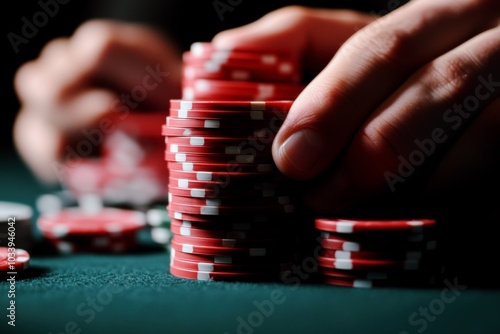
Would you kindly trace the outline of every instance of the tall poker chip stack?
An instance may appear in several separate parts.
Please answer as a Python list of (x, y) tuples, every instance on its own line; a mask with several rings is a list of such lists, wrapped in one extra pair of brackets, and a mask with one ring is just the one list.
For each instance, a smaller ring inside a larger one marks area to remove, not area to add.
[(403, 219), (399, 220), (383, 219), (342, 219), (316, 218), (314, 223), (319, 235), (320, 248), (318, 254), (318, 272), (320, 281), (325, 283), (339, 286), (364, 288), (375, 287), (428, 287), (436, 283), (439, 262), (438, 258), (436, 236), (436, 219)]
[(272, 141), (288, 112), (294, 100), (303, 88), (299, 83), (300, 71), (296, 61), (282, 55), (236, 50), (219, 50), (209, 43), (195, 43), (184, 55), (182, 99), (170, 101), (169, 115), (162, 130), (166, 143), (165, 158), (168, 168), (168, 208), (173, 236), (170, 251), (170, 273), (177, 277), (202, 280), (226, 280), (235, 281), (278, 280), (281, 271), (292, 263), (297, 250), (296, 221), (297, 213), (292, 188), (274, 164), (271, 152)]

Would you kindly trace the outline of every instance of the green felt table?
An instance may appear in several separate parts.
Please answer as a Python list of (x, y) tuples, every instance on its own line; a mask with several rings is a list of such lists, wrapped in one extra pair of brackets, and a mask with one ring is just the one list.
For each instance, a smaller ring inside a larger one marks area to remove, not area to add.
[[(355, 289), (321, 285), (297, 278), (293, 283), (223, 283), (178, 279), (169, 274), (167, 251), (156, 250), (145, 252), (109, 256), (89, 255), (60, 256), (34, 252), (32, 258), (30, 275), (16, 281), (16, 327), (7, 325), (8, 283), (0, 282), (0, 333), (395, 333), (500, 333), (500, 289), (465, 286), (455, 290), (442, 287), (424, 289), (394, 288)], [(38, 183), (14, 154), (2, 153), (0, 172), (1, 181), (0, 200), (25, 203), (34, 206), (36, 197), (48, 189)], [(460, 285), (460, 277), (446, 277), (450, 284), (456, 281)]]

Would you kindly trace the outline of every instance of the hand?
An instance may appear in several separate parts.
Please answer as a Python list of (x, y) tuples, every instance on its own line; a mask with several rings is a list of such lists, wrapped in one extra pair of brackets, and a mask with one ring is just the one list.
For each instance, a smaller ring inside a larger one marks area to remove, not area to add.
[(291, 178), (310, 181), (312, 186), (306, 200), (310, 208), (319, 213), (338, 213), (374, 199), (394, 197), (410, 185), (412, 197), (416, 193), (429, 200), (459, 199), (461, 203), (479, 195), (472, 190), (483, 191), (500, 183), (498, 149), (500, 142), (498, 127), (500, 123), (500, 26), (500, 2), (485, 0), (419, 0), (407, 4), (383, 17), (376, 19), (352, 12), (329, 10), (317, 10), (295, 7), (278, 10), (247, 26), (224, 32), (215, 37), (213, 42), (220, 47), (257, 48), (267, 47), (289, 52), (302, 58), (307, 67), (317, 65), (321, 71), (295, 101), (273, 144), (273, 156), (279, 169)]
[(14, 137), (17, 148), (23, 158), (41, 180), (51, 183), (57, 181), (53, 168), (53, 162), (64, 159), (64, 148), (68, 142), (76, 138), (85, 127), (93, 126), (107, 113), (133, 109), (166, 110), (170, 98), (180, 96), (180, 80), (181, 52), (162, 36), (148, 27), (111, 21), (96, 20), (83, 23), (70, 38), (60, 38), (52, 41), (45, 46), (38, 58), (23, 65), (16, 74), (15, 87), (21, 103), (21, 109), (15, 122)]

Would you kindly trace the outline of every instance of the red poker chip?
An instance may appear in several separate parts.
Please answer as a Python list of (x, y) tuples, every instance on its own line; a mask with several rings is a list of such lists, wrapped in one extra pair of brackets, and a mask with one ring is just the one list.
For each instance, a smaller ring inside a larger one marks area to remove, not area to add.
[(170, 265), (180, 269), (204, 272), (227, 272), (250, 273), (260, 273), (264, 274), (280, 272), (288, 269), (292, 265), (288, 264), (278, 264), (274, 263), (268, 264), (225, 264), (202, 261), (190, 261), (179, 259), (174, 256), (171, 256)]
[(278, 197), (283, 195), (283, 192), (279, 189), (229, 189), (223, 188), (217, 185), (213, 185), (205, 188), (185, 188), (175, 187), (169, 185), (167, 191), (173, 195), (179, 196), (210, 199), (211, 198), (247, 198), (245, 199), (259, 198)]
[(180, 196), (169, 193), (168, 198), (168, 203), (175, 203), (187, 205), (206, 206), (233, 206), (237, 207), (258, 206), (264, 206), (287, 205), (292, 203), (292, 199), (288, 196), (284, 196), (257, 198), (238, 197), (234, 198), (215, 198), (211, 199), (191, 197)]
[(274, 164), (269, 163), (267, 164), (242, 164), (236, 163), (232, 164), (216, 163), (193, 163), (187, 162), (183, 163), (171, 162), (167, 162), (167, 166), (169, 170), (186, 171), (199, 172), (197, 171), (218, 172), (236, 172), (271, 173), (278, 173), (278, 172)]
[(171, 178), (184, 179), (195, 181), (206, 182), (210, 182), (227, 183), (233, 181), (241, 181), (258, 183), (278, 181), (284, 177), (279, 174), (262, 173), (240, 172), (216, 172), (200, 171), (196, 172), (186, 171), (180, 171), (173, 169), (169, 169), (169, 175)]
[(274, 225), (275, 224), (279, 224), (292, 223), (294, 217), (287, 216), (283, 215), (266, 215), (259, 212), (255, 212), (254, 214), (241, 215), (236, 217), (231, 215), (227, 216), (215, 216), (194, 214), (175, 211), (170, 209), (170, 205), (166, 207), (169, 212), (169, 216), (173, 219), (184, 221), (188, 221), (210, 223), (229, 223), (233, 222), (244, 223), (260, 223), (269, 222)]
[[(193, 146), (186, 146), (170, 143), (166, 143), (166, 151), (172, 153), (184, 153), (188, 154), (192, 153), (197, 154), (207, 154), (226, 155), (230, 155), (249, 154), (246, 152), (252, 152), (256, 150), (256, 148), (249, 146), (249, 143), (245, 143), (238, 145), (208, 146), (199, 147)], [(271, 155), (271, 146), (265, 146), (258, 150), (259, 155), (264, 154)]]
[(261, 273), (263, 272), (207, 272), (191, 270), (187, 270), (179, 268), (174, 265), (170, 265), (170, 273), (175, 276), (181, 278), (200, 280), (217, 281), (276, 281), (279, 277), (279, 272)]
[(121, 234), (141, 229), (145, 224), (145, 216), (142, 212), (131, 210), (112, 208), (103, 208), (96, 212), (87, 212), (78, 208), (67, 208), (55, 213), (49, 213), (40, 215), (37, 222), (38, 227), (42, 233), (46, 232), (59, 237), (63, 237), (67, 235), (82, 234)]
[(64, 255), (75, 254), (97, 254), (120, 253), (127, 253), (136, 250), (139, 246), (137, 241), (135, 238), (115, 239), (107, 240), (104, 238), (89, 238), (85, 241), (78, 241), (62, 238), (63, 239), (51, 238), (47, 239), (57, 252)]
[(351, 233), (351, 234), (320, 231), (320, 238), (325, 239), (342, 240), (360, 243), (368, 245), (375, 243), (380, 244), (382, 241), (387, 244), (421, 243), (428, 240), (433, 240), (436, 238), (435, 229), (431, 228), (425, 230), (425, 233), (402, 231), (383, 232), (359, 233)]
[(235, 54), (244, 53), (244, 54), (257, 55), (268, 54), (275, 55), (279, 57), (287, 57), (287, 54), (282, 51), (278, 50), (271, 52), (269, 50), (251, 49), (242, 48), (222, 49), (218, 48), (213, 44), (209, 42), (196, 42), (190, 45), (190, 52), (195, 56), (202, 56), (211, 55), (215, 53), (219, 53), (226, 54), (226, 57), (235, 57)]
[(191, 136), (220, 137), (222, 136), (236, 138), (260, 138), (261, 141), (272, 142), (277, 132), (277, 130), (273, 128), (265, 127), (258, 129), (247, 128), (233, 129), (224, 129), (223, 131), (218, 128), (183, 128), (168, 126), (166, 124), (162, 124), (161, 133), (164, 136), (191, 137)]
[(288, 114), (288, 110), (281, 110), (277, 109), (269, 110), (208, 110), (186, 109), (181, 109), (169, 108), (169, 116), (180, 119), (204, 119), (227, 120), (237, 120), (241, 121), (244, 120), (255, 121), (284, 120)]
[(29, 268), (30, 254), (26, 250), (18, 248), (13, 249), (5, 247), (0, 247), (0, 274), (6, 274), (9, 272), (16, 272), (25, 270)]
[(271, 163), (273, 162), (271, 154), (262, 153), (246, 154), (231, 155), (227, 154), (205, 154), (183, 153), (171, 153), (166, 150), (164, 157), (167, 162), (175, 162), (182, 163), (186, 162), (193, 163), (216, 163), (221, 164), (221, 163), (230, 165), (239, 164), (248, 164)]
[(322, 267), (318, 267), (318, 273), (322, 276), (341, 278), (346, 278), (368, 280), (390, 280), (394, 281), (397, 280), (402, 282), (405, 281), (426, 281), (433, 278), (436, 274), (434, 272), (430, 271), (419, 270), (418, 272), (411, 271), (377, 270), (373, 271), (361, 270), (342, 270)]
[(392, 269), (396, 268), (402, 270), (414, 271), (418, 270), (422, 268), (422, 260), (398, 260), (360, 259), (338, 259), (319, 256), (318, 259), (318, 264), (323, 267), (344, 270), (359, 270), (379, 268), (392, 268)]
[(433, 277), (419, 279), (417, 280), (413, 279), (407, 280), (390, 279), (386, 280), (371, 280), (367, 279), (347, 278), (327, 276), (321, 276), (320, 281), (326, 284), (344, 287), (362, 288), (393, 287), (429, 287), (435, 285)]
[(170, 248), (170, 256), (184, 261), (197, 262), (209, 262), (219, 264), (251, 265), (275, 265), (277, 264), (293, 262), (296, 258), (295, 254), (292, 252), (278, 256), (274, 255), (260, 256), (246, 256), (224, 255), (204, 255), (188, 253), (178, 251), (174, 248)]
[(261, 257), (269, 255), (277, 255), (290, 250), (285, 248), (276, 246), (272, 247), (249, 247), (245, 248), (241, 247), (227, 247), (205, 246), (182, 243), (176, 241), (175, 235), (172, 240), (171, 247), (172, 248), (179, 252), (194, 254), (205, 255), (218, 255), (225, 256), (223, 255), (234, 256), (240, 256)]
[(434, 227), (436, 223), (436, 219), (416, 219), (394, 220), (389, 219), (385, 220), (376, 220), (366, 219), (362, 220), (344, 219), (337, 219), (317, 218), (315, 221), (315, 227), (320, 230), (339, 233), (345, 233), (347, 234), (352, 233), (390, 231), (401, 231), (422, 232), (427, 228)]
[(252, 231), (244, 230), (223, 230), (223, 226), (217, 227), (221, 230), (211, 229), (207, 229), (200, 226), (202, 228), (193, 228), (191, 224), (177, 223), (171, 222), (170, 228), (172, 233), (182, 236), (208, 238), (218, 238), (222, 239), (224, 238), (241, 240), (252, 239), (277, 238), (288, 238), (292, 237), (292, 231), (285, 231), (273, 229), (250, 230)]
[[(280, 120), (275, 120), (271, 122), (264, 120), (251, 120), (213, 119), (196, 119), (178, 118), (167, 116), (166, 121), (166, 127), (183, 128), (190, 128), (213, 129), (257, 129), (269, 127), (274, 126), (280, 126), (283, 122)], [(219, 130), (219, 137), (222, 133), (222, 130)]]
[(221, 215), (240, 215), (251, 214), (255, 212), (272, 215), (275, 214), (291, 214), (295, 212), (295, 208), (293, 204), (268, 206), (241, 206), (237, 207), (225, 206), (210, 206), (188, 205), (176, 203), (169, 203), (169, 208), (174, 211), (179, 212), (200, 215), (218, 216)]
[(252, 147), (258, 150), (263, 149), (267, 146), (271, 146), (272, 142), (271, 140), (261, 140), (261, 138), (255, 137), (248, 137), (236, 138), (228, 136), (220, 137), (199, 136), (181, 137), (170, 136), (166, 138), (167, 144), (173, 145), (186, 146), (201, 147), (199, 148), (208, 147), (235, 146), (240, 147)]
[(218, 63), (225, 64), (225, 63), (238, 61), (242, 63), (249, 63), (259, 65), (275, 66), (281, 61), (286, 61), (298, 63), (287, 55), (263, 50), (262, 52), (243, 50), (238, 51), (234, 50), (208, 49), (211, 46), (201, 46), (197, 43), (195, 43), (190, 51), (184, 52), (182, 56), (183, 62), (189, 64), (193, 63), (210, 61), (214, 63)]
[(228, 91), (241, 92), (252, 94), (269, 95), (273, 95), (277, 93), (299, 93), (305, 86), (301, 84), (287, 83), (273, 83), (263, 82), (241, 81), (218, 80), (200, 79), (193, 80), (184, 82), (184, 86), (190, 86), (197, 91), (204, 92), (213, 92), (217, 93), (219, 91), (223, 92), (224, 90)]
[(243, 179), (231, 178), (223, 180), (211, 181), (205, 181), (193, 180), (184, 178), (180, 178), (169, 176), (168, 181), (168, 185), (173, 187), (182, 188), (186, 188), (215, 189), (220, 188), (220, 190), (235, 188), (250, 190), (280, 189), (280, 184), (276, 181), (271, 181), (267, 182), (266, 180), (248, 180)]
[(280, 110), (290, 110), (294, 100), (274, 101), (237, 101), (233, 100), (219, 101), (212, 100), (202, 101), (195, 101), (174, 99), (170, 101), (170, 108), (189, 110), (193, 109), (200, 110), (262, 110), (271, 111), (275, 109)]
[(320, 244), (323, 248), (331, 250), (339, 250), (352, 252), (367, 251), (389, 252), (394, 251), (413, 251), (418, 250), (426, 251), (435, 250), (437, 244), (436, 240), (426, 240), (419, 242), (413, 242), (394, 240), (388, 240), (378, 241), (375, 239), (371, 242), (357, 242), (336, 238), (331, 238), (327, 239), (320, 239)]
[(229, 217), (232, 219), (215, 218), (214, 220), (198, 221), (181, 220), (174, 218), (171, 219), (171, 225), (176, 225), (180, 228), (185, 228), (202, 230), (207, 232), (218, 231), (223, 231), (228, 233), (239, 232), (276, 233), (280, 235), (285, 235), (292, 232), (295, 232), (295, 222), (291, 221), (284, 221), (280, 220), (275, 217), (270, 216), (268, 217), (258, 217), (249, 220), (248, 217), (237, 217), (239, 218)]
[(434, 253), (431, 251), (426, 252), (420, 251), (389, 251), (383, 252), (365, 251), (349, 252), (351, 251), (335, 250), (323, 249), (320, 253), (320, 255), (325, 257), (337, 259), (362, 259), (368, 260), (368, 259), (391, 260), (419, 260)]
[(247, 92), (238, 90), (233, 90), (225, 88), (212, 89), (209, 91), (205, 91), (195, 90), (191, 85), (184, 84), (182, 91), (182, 98), (185, 100), (226, 100), (230, 99), (241, 100), (262, 100), (266, 101), (277, 100), (285, 100), (296, 99), (301, 92), (301, 90), (293, 91), (273, 92), (275, 91), (268, 92), (264, 90), (260, 92), (251, 91)]
[(280, 239), (275, 239), (267, 237), (267, 239), (255, 240), (257, 239), (246, 239), (212, 238), (201, 237), (187, 236), (182, 236), (177, 234), (173, 236), (175, 241), (181, 244), (187, 244), (200, 246), (217, 247), (244, 248), (255, 248), (260, 247), (264, 248), (273, 247), (289, 247), (290, 244), (292, 244), (292, 240)]
[[(252, 65), (243, 64), (239, 68), (237, 63), (230, 63), (214, 65), (209, 62), (202, 62), (195, 64), (188, 64), (183, 67), (182, 76), (182, 81), (189, 81), (202, 79), (217, 80), (233, 80), (253, 82), (293, 83), (300, 83), (300, 73), (297, 73), (292, 64), (283, 62), (274, 67), (269, 66), (265, 67)], [(213, 69), (206, 70), (213, 65)]]

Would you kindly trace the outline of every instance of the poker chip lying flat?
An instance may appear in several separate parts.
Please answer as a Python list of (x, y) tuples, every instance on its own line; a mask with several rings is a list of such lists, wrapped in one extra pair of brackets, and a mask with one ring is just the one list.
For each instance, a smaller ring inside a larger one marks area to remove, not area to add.
[(171, 256), (181, 260), (193, 262), (206, 262), (220, 264), (249, 265), (275, 265), (283, 263), (291, 263), (295, 258), (296, 254), (292, 253), (285, 254), (277, 256), (273, 255), (262, 256), (254, 257), (256, 256), (240, 255), (235, 256), (233, 255), (210, 255), (186, 253), (172, 248), (171, 251)]
[(0, 247), (0, 274), (6, 274), (9, 272), (16, 272), (25, 270), (29, 268), (30, 254), (26, 250), (17, 248), (12, 253), (12, 250), (6, 247)]
[(320, 239), (320, 244), (324, 249), (348, 251), (352, 252), (367, 251), (373, 251), (377, 252), (386, 251), (401, 252), (414, 251), (423, 250), (421, 251), (435, 250), (437, 246), (437, 240), (419, 240), (415, 241), (399, 240), (391, 240), (383, 239), (383, 242), (380, 242), (380, 239), (374, 238), (372, 242), (364, 242), (354, 241), (344, 238), (331, 237), (326, 239)]
[(69, 235), (108, 234), (120, 234), (133, 231), (137, 231), (145, 225), (145, 216), (142, 212), (131, 210), (112, 208), (102, 208), (95, 212), (88, 212), (79, 208), (66, 208), (58, 212), (49, 214), (44, 214), (39, 217), (37, 224), (41, 232), (49, 236), (58, 237), (63, 237)]
[(194, 270), (188, 270), (179, 268), (173, 264), (170, 267), (170, 273), (175, 276), (181, 278), (194, 279), (198, 280), (221, 281), (275, 281), (279, 278), (280, 272), (220, 272), (214, 271), (210, 272)]
[(187, 162), (183, 163), (172, 162), (168, 162), (167, 167), (168, 165), (169, 170), (188, 171), (215, 172), (246, 172), (265, 173), (269, 173), (276, 172), (275, 168), (273, 164), (231, 164), (202, 163), (191, 163)]
[(331, 258), (320, 256), (318, 258), (318, 262), (320, 266), (329, 268), (345, 270), (358, 270), (380, 268), (378, 269), (389, 268), (396, 268), (402, 270), (418, 270), (421, 266), (421, 262), (419, 259), (405, 260), (383, 259), (345, 259)]
[(288, 111), (286, 111), (275, 109), (269, 111), (263, 110), (211, 110), (181, 109), (169, 108), (169, 116), (181, 119), (199, 119), (230, 120), (234, 119), (237, 120), (261, 120), (284, 119)]
[(340, 233), (354, 233), (367, 232), (386, 231), (388, 232), (405, 230), (413, 232), (421, 232), (427, 228), (432, 227), (436, 224), (436, 220), (432, 219), (421, 219), (399, 220), (372, 220), (368, 219), (360, 220), (338, 219), (331, 219), (319, 218), (315, 220), (315, 225), (318, 230)]
[(189, 110), (195, 109), (200, 110), (262, 110), (271, 111), (275, 109), (288, 111), (291, 107), (293, 103), (293, 100), (283, 101), (238, 101), (232, 100), (216, 101), (212, 100), (198, 101), (192, 101), (186, 100), (174, 99), (170, 101), (170, 108)]

